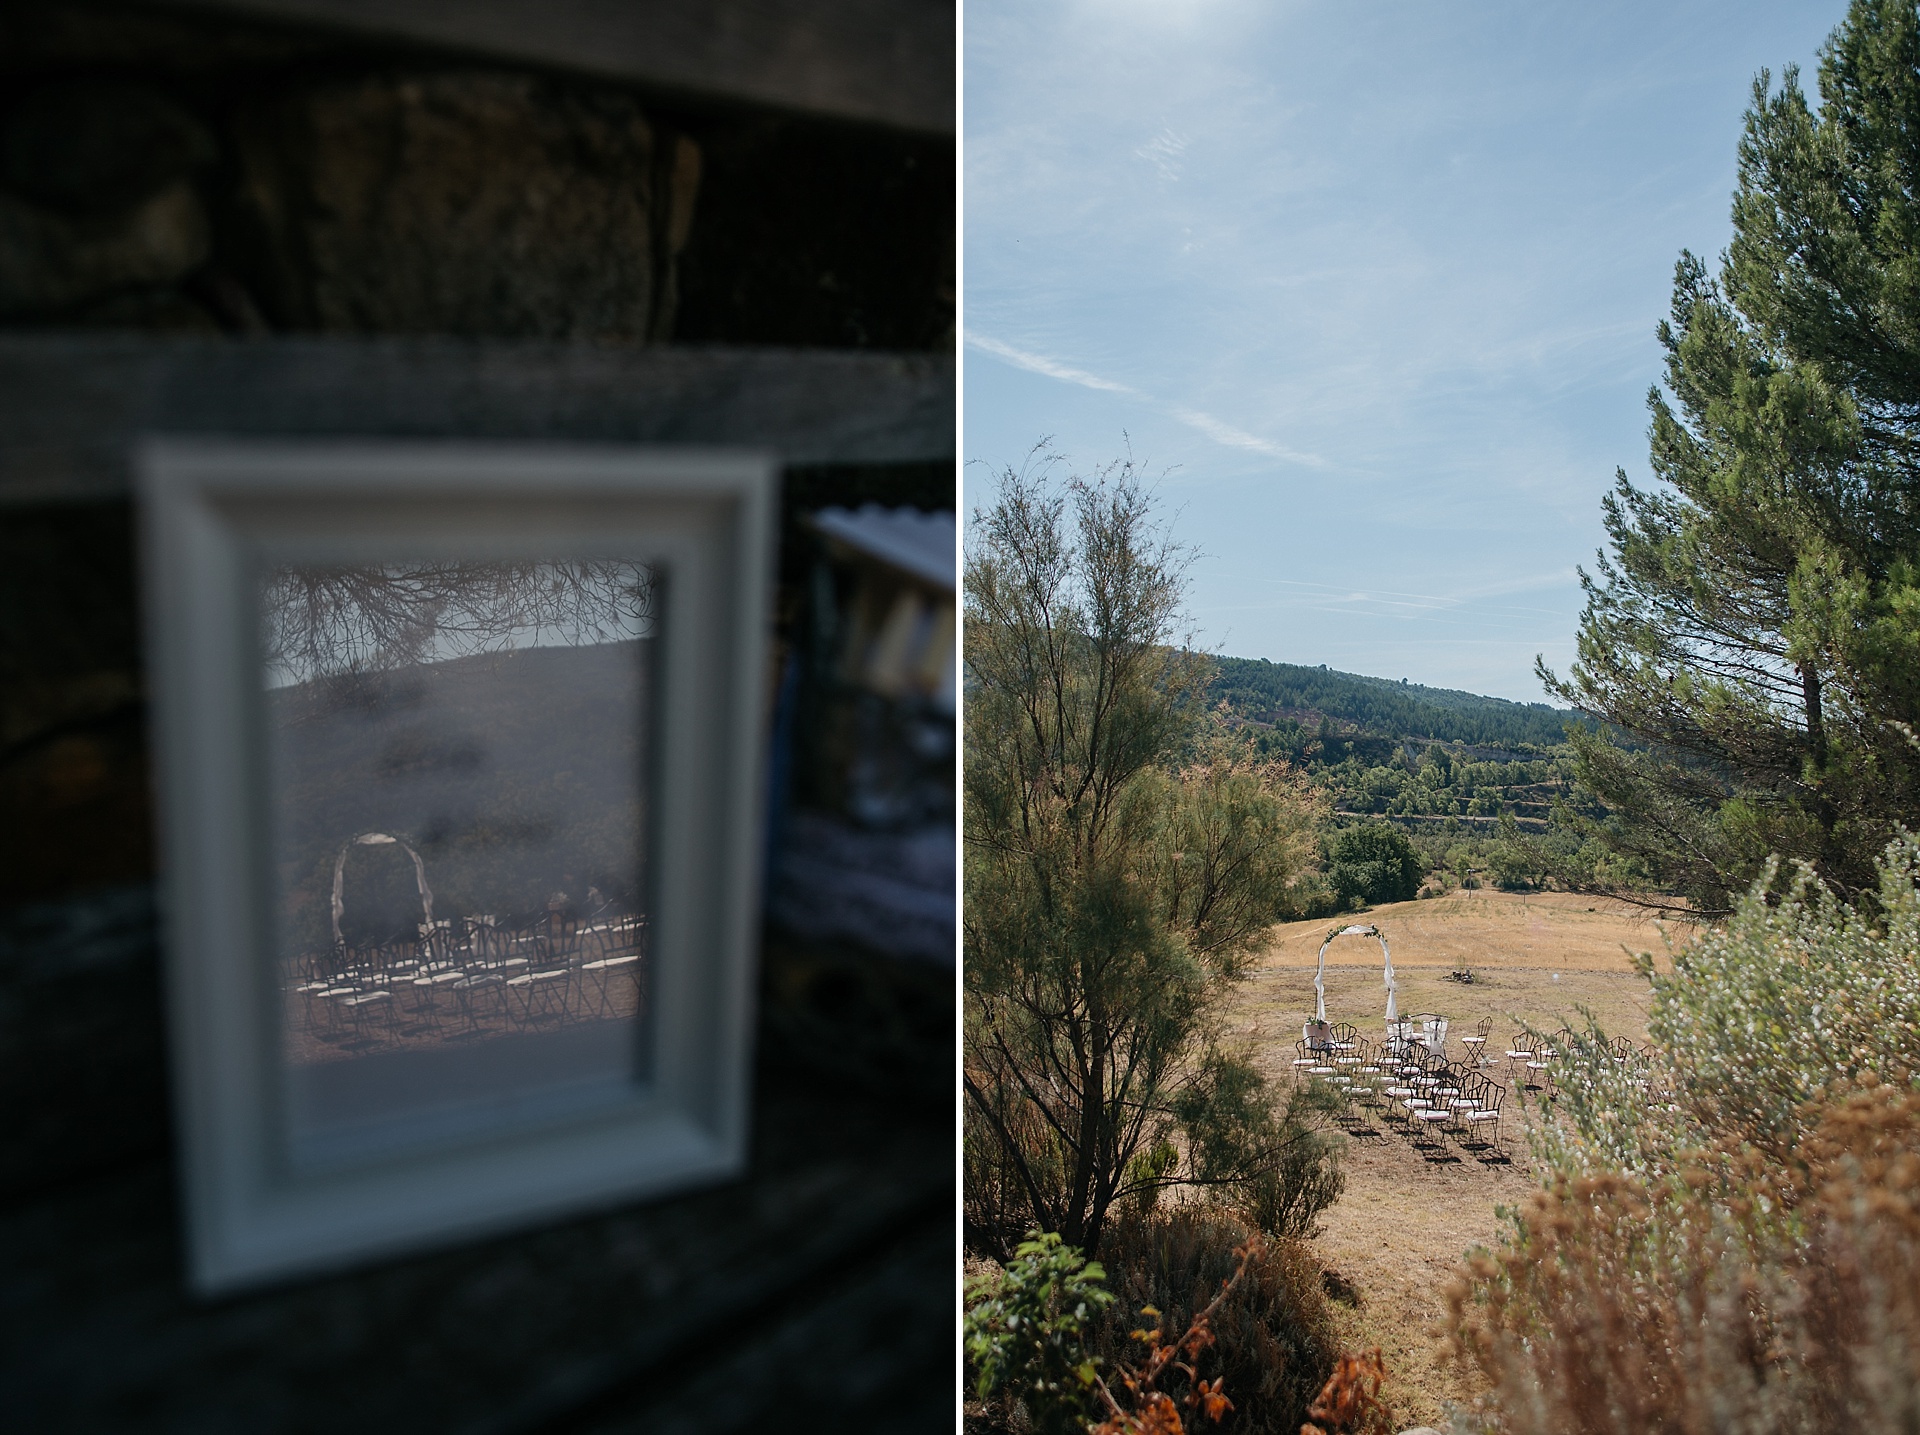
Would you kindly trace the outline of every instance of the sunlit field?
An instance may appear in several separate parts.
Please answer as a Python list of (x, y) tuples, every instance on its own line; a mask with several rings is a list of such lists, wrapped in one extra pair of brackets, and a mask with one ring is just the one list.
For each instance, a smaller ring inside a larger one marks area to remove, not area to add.
[[(1382, 927), (1393, 955), (1401, 1014), (1436, 1013), (1450, 1018), (1449, 1055), (1466, 1054), (1458, 1038), (1491, 1017), (1488, 1075), (1509, 1081), (1505, 1052), (1524, 1026), (1547, 1031), (1583, 1024), (1582, 1009), (1593, 1012), (1608, 1032), (1643, 1041), (1649, 1006), (1649, 984), (1632, 970), (1630, 952), (1651, 952), (1663, 966), (1668, 940), (1678, 947), (1691, 936), (1687, 926), (1655, 921), (1637, 908), (1566, 894), (1522, 894), (1477, 890), (1374, 908), (1349, 920)], [(1388, 1131), (1349, 1140), (1347, 1191), (1323, 1219), (1318, 1242), (1324, 1260), (1352, 1289), (1354, 1300), (1335, 1300), (1347, 1348), (1383, 1347), (1390, 1375), (1387, 1391), (1400, 1426), (1441, 1422), (1443, 1400), (1465, 1401), (1476, 1388), (1437, 1360), (1432, 1326), (1442, 1313), (1441, 1292), (1460, 1256), (1473, 1244), (1492, 1242), (1500, 1226), (1495, 1207), (1522, 1202), (1532, 1185), (1522, 1111), (1509, 1104), (1505, 1136), (1511, 1164), (1430, 1163), (1401, 1135)], [(1333, 919), (1278, 925), (1252, 976), (1231, 996), (1227, 1022), (1233, 1040), (1251, 1043), (1263, 1071), (1288, 1081), (1302, 1023), (1314, 1014), (1314, 961)], [(1327, 1014), (1373, 1039), (1383, 1034), (1384, 994), (1379, 946), (1369, 938), (1341, 937), (1328, 950)], [(1474, 976), (1470, 984), (1449, 979), (1460, 963)]]

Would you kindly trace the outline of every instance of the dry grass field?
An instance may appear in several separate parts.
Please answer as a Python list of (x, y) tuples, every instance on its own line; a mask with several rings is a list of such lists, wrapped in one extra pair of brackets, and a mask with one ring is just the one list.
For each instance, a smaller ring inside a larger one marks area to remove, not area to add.
[[(1629, 950), (1664, 954), (1663, 929), (1679, 943), (1687, 929), (1654, 921), (1641, 910), (1608, 900), (1563, 893), (1510, 893), (1488, 889), (1458, 890), (1442, 897), (1382, 905), (1348, 920), (1384, 928), (1397, 966), (1450, 968), (1462, 962), (1477, 973), (1485, 968), (1568, 968), (1587, 971), (1630, 971)], [(1316, 919), (1276, 925), (1262, 966), (1312, 965), (1320, 944), (1335, 919)], [(1377, 963), (1377, 944), (1343, 937), (1329, 950), (1329, 963)]]
[[(1450, 1053), (1464, 1053), (1456, 1038), (1486, 1016), (1493, 1019), (1488, 1050), (1504, 1052), (1519, 1029), (1581, 1025), (1580, 1008), (1592, 1011), (1609, 1032), (1644, 1039), (1649, 997), (1647, 982), (1632, 971), (1629, 951), (1668, 952), (1662, 926), (1633, 909), (1570, 895), (1463, 891), (1441, 898), (1382, 906), (1350, 920), (1382, 927), (1393, 955), (1401, 1014), (1434, 1012), (1451, 1018)], [(1516, 1121), (1510, 1139), (1512, 1165), (1432, 1165), (1392, 1132), (1349, 1141), (1347, 1192), (1324, 1218), (1319, 1241), (1324, 1258), (1357, 1292), (1357, 1304), (1338, 1306), (1343, 1337), (1351, 1348), (1382, 1347), (1391, 1376), (1386, 1390), (1399, 1425), (1442, 1424), (1444, 1401), (1463, 1402), (1477, 1393), (1458, 1372), (1444, 1367), (1436, 1357), (1434, 1330), (1443, 1308), (1441, 1293), (1459, 1257), (1473, 1245), (1494, 1242), (1501, 1226), (1495, 1208), (1520, 1203), (1532, 1187), (1524, 1133)], [(1233, 993), (1226, 1024), (1271, 1075), (1288, 1080), (1301, 1025), (1313, 1012), (1315, 955), (1333, 920), (1279, 925), (1253, 976)], [(1371, 938), (1342, 937), (1328, 950), (1327, 1015), (1377, 1037), (1382, 1031), (1384, 996), (1379, 948)], [(1470, 985), (1448, 979), (1460, 963), (1474, 974)], [(1675, 946), (1687, 939), (1687, 928), (1664, 927)]]

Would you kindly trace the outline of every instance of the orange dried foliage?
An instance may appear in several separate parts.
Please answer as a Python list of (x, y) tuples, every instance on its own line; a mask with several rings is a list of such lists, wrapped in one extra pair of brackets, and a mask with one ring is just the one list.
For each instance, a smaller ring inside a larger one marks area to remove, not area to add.
[(1309, 1422), (1302, 1426), (1301, 1435), (1393, 1435), (1390, 1411), (1379, 1395), (1387, 1371), (1379, 1346), (1363, 1355), (1343, 1353), (1319, 1396), (1308, 1412)]
[[(1234, 1250), (1235, 1268), (1209, 1304), (1194, 1316), (1186, 1332), (1172, 1343), (1162, 1343), (1163, 1331), (1158, 1327), (1133, 1331), (1133, 1336), (1148, 1347), (1149, 1355), (1140, 1367), (1121, 1370), (1119, 1378), (1134, 1408), (1125, 1409), (1105, 1381), (1096, 1377), (1097, 1392), (1109, 1412), (1106, 1419), (1090, 1429), (1089, 1435), (1186, 1435), (1181, 1410), (1196, 1411), (1216, 1423), (1235, 1407), (1223, 1391), (1224, 1379), (1207, 1380), (1199, 1377), (1196, 1366), (1199, 1355), (1215, 1341), (1210, 1328), (1211, 1319), (1246, 1271), (1249, 1261), (1263, 1249), (1258, 1234)], [(1155, 1385), (1170, 1368), (1186, 1373), (1193, 1387), (1178, 1403)], [(1145, 1314), (1159, 1314), (1149, 1306)]]

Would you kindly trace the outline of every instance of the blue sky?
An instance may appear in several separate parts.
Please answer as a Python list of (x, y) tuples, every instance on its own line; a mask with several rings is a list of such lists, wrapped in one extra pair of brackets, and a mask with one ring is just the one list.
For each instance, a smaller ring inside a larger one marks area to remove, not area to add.
[(1647, 478), (1644, 393), (1662, 372), (1655, 332), (1682, 247), (1715, 260), (1727, 241), (1740, 121), (1755, 72), (1798, 62), (1812, 91), (1818, 46), (1844, 13), (1843, 4), (1286, 3), (1282, 0), (968, 0), (965, 11), (964, 483), (970, 508), (1045, 435), (1083, 472), (1130, 449), (1153, 475), (1179, 537), (1200, 549), (1189, 605), (1200, 641), (1217, 650), (1540, 701), (1534, 654), (1565, 670), (1581, 603), (1574, 571), (1603, 541), (1598, 504), (1617, 467)]

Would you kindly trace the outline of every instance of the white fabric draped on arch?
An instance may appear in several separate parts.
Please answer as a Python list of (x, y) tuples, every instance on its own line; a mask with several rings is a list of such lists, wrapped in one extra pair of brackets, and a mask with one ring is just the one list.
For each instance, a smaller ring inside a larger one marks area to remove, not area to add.
[(1337, 927), (1328, 933), (1319, 951), (1318, 966), (1314, 983), (1316, 991), (1316, 1021), (1324, 1022), (1326, 1018), (1324, 983), (1327, 950), (1334, 940), (1343, 936), (1371, 936), (1378, 941), (1383, 955), (1386, 998), (1385, 1019), (1390, 1022), (1397, 1019), (1396, 983), (1386, 936), (1377, 926), (1366, 924)]

